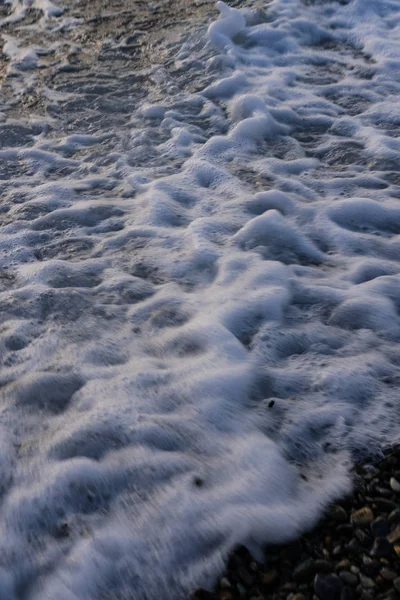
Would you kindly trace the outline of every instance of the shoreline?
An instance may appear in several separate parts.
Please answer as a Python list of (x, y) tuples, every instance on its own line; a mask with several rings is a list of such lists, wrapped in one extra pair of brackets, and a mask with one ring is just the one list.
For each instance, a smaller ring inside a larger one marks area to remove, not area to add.
[(352, 493), (329, 507), (324, 516), (314, 528), (291, 543), (265, 548), (265, 564), (256, 563), (245, 547), (236, 548), (230, 555), (225, 572), (213, 591), (197, 590), (191, 595), (193, 600), (400, 600), (400, 443), (384, 453), (384, 457), (379, 461), (356, 466), (354, 488)]

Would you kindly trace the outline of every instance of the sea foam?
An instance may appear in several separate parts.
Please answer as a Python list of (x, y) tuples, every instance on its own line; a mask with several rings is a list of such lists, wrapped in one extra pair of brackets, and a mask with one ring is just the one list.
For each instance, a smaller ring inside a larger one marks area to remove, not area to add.
[[(259, 558), (263, 544), (290, 540), (315, 523), (329, 502), (351, 489), (350, 470), (354, 460), (375, 453), (399, 438), (398, 390), (400, 355), (400, 274), (399, 145), (398, 84), (400, 12), (391, 0), (303, 3), (296, 0), (273, 0), (263, 11), (234, 9), (219, 1), (220, 18), (205, 31), (197, 31), (176, 56), (181, 85), (172, 86), (160, 66), (152, 72), (159, 96), (136, 107), (129, 130), (104, 161), (96, 158), (96, 148), (105, 142), (101, 132), (58, 136), (25, 122), (20, 146), (13, 142), (16, 122), (9, 123), (9, 141), (0, 150), (4, 162), (19, 161), (19, 174), (4, 180), (6, 210), (0, 235), (1, 391), (0, 444), (1, 448), (0, 597), (9, 600), (175, 599), (186, 598), (194, 587), (212, 585), (233, 547), (242, 542)], [(6, 49), (15, 69), (24, 69), (34, 53), (21, 56), (10, 38)], [(196, 48), (206, 46), (208, 61), (196, 63)], [(193, 86), (196, 72), (204, 86)]]

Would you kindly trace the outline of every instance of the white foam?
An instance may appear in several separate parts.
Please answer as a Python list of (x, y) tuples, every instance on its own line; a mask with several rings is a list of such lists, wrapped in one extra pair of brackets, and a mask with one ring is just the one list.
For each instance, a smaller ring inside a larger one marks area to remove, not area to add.
[[(399, 61), (398, 34), (400, 19), (395, 2), (303, 3), (296, 0), (272, 0), (263, 12), (234, 9), (219, 1), (220, 18), (205, 31), (195, 31), (176, 58), (184, 87), (175, 94), (163, 64), (151, 71), (155, 94), (134, 110), (130, 126), (105, 160), (95, 151), (111, 138), (104, 134), (37, 132), (30, 123), (2, 122), (0, 159), (19, 165), (4, 187), (7, 210), (0, 236), (1, 387), (0, 440), (1, 449), (0, 597), (33, 599), (185, 598), (195, 586), (213, 584), (234, 544), (245, 543), (260, 558), (262, 544), (290, 540), (317, 520), (328, 503), (351, 488), (349, 470), (353, 462), (398, 439), (399, 323), (400, 215), (396, 200), (399, 190), (398, 103), (400, 86), (393, 74)], [(5, 48), (14, 65), (24, 65), (21, 49), (10, 37)]]

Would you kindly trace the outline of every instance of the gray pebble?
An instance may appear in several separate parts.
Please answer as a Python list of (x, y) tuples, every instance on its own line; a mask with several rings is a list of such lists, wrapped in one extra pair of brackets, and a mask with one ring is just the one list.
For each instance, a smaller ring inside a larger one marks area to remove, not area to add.
[(343, 571), (339, 573), (339, 577), (340, 577), (344, 584), (352, 587), (356, 587), (359, 582), (358, 576), (348, 571)]

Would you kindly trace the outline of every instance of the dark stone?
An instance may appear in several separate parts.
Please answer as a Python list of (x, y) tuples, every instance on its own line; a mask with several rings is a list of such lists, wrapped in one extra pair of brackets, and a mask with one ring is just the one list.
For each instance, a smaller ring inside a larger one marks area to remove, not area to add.
[(359, 555), (362, 553), (362, 549), (360, 546), (360, 545), (356, 539), (352, 539), (346, 547), (347, 551), (353, 555)]
[(268, 403), (268, 407), (271, 408), (274, 406), (275, 402), (276, 401), (272, 400)]
[(385, 498), (390, 498), (393, 496), (393, 492), (392, 490), (387, 488), (383, 488), (379, 486), (376, 486), (375, 489), (375, 493), (376, 493)]
[(380, 517), (371, 523), (371, 531), (375, 538), (376, 537), (385, 537), (388, 535), (389, 531), (389, 525), (387, 520), (381, 517)]
[(396, 591), (400, 594), (400, 576), (393, 581), (393, 585)]
[(297, 565), (294, 570), (292, 574), (292, 579), (297, 582), (301, 582), (309, 580), (313, 576), (315, 572), (315, 561), (311, 558), (309, 558)]
[(295, 561), (299, 560), (300, 557), (302, 552), (302, 545), (300, 541), (296, 540), (287, 545), (282, 552), (282, 556), (290, 561)]
[(334, 569), (334, 565), (330, 561), (322, 559), (319, 559), (315, 561), (315, 572), (318, 573), (331, 573)]
[(391, 512), (388, 517), (388, 520), (389, 524), (395, 524), (400, 523), (400, 508), (397, 508)]
[(364, 547), (369, 546), (372, 541), (371, 536), (371, 535), (367, 533), (360, 529), (356, 529), (355, 534), (355, 536), (357, 539)]
[(236, 556), (247, 563), (253, 562), (252, 561), (252, 557), (249, 551), (245, 546), (241, 545), (236, 548), (235, 552)]
[(342, 586), (340, 579), (335, 575), (327, 575), (317, 574), (314, 580), (314, 589), (317, 596), (322, 600), (340, 600), (341, 596)]
[(375, 559), (370, 562), (363, 565), (363, 572), (368, 576), (373, 578), (373, 577), (377, 576), (382, 565), (381, 564), (378, 560)]
[(332, 520), (339, 523), (345, 523), (348, 521), (348, 517), (347, 513), (341, 506), (337, 505), (332, 505), (329, 510), (327, 517)]
[(354, 593), (352, 589), (346, 586), (344, 587), (343, 587), (341, 591), (340, 600), (352, 600), (355, 598)]
[(343, 571), (339, 573), (339, 577), (340, 577), (344, 585), (355, 587), (358, 585), (359, 581), (358, 576), (348, 571)]
[(353, 526), (349, 523), (345, 523), (347, 524), (342, 524), (337, 527), (336, 531), (337, 535), (341, 537), (348, 538), (352, 537), (354, 531)]
[(269, 570), (262, 574), (262, 582), (264, 590), (262, 591), (268, 591), (272, 588), (278, 583), (279, 579), (279, 574), (277, 568), (273, 568)]
[(360, 600), (373, 600), (375, 597), (375, 591), (371, 589), (366, 589), (361, 591)]
[(380, 511), (389, 513), (396, 509), (397, 508), (397, 504), (396, 503), (392, 501), (387, 499), (387, 498), (378, 497), (372, 499), (373, 502)]
[(245, 565), (242, 565), (238, 570), (238, 575), (243, 584), (248, 588), (250, 588), (254, 582), (255, 580), (255, 576), (249, 571)]
[(382, 596), (382, 600), (398, 600), (399, 598), (399, 596), (395, 590), (390, 590), (383, 598)]
[(198, 487), (202, 487), (204, 483), (203, 479), (199, 477), (195, 477), (193, 480), (194, 485)]
[(375, 539), (373, 546), (371, 550), (370, 555), (378, 558), (384, 558), (392, 555), (393, 550), (392, 546), (388, 540), (384, 537), (380, 537)]

